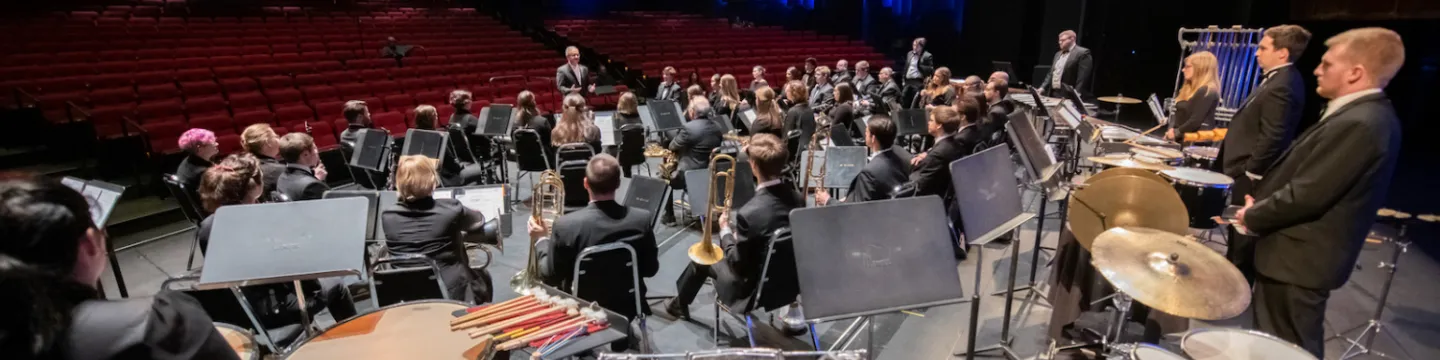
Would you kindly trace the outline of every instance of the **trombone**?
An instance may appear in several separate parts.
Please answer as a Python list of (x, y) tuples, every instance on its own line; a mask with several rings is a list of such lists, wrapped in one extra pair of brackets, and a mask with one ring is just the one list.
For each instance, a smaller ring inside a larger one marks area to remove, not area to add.
[[(823, 153), (824, 148), (822, 142), (828, 140), (830, 133), (830, 127), (829, 120), (824, 114), (817, 114), (815, 119), (816, 123), (816, 127), (811, 140), (807, 147), (808, 153), (805, 167), (806, 171), (805, 178), (803, 185), (807, 193), (814, 194), (823, 188), (825, 173), (826, 175), (826, 157)], [(820, 164), (818, 169), (814, 166), (817, 157), (819, 157)], [(822, 153), (818, 156), (817, 153)]]
[[(713, 242), (712, 235), (715, 230), (711, 227), (716, 215), (729, 213), (733, 198), (735, 179), (735, 167), (739, 165), (734, 157), (724, 154), (717, 154), (712, 157), (709, 166), (711, 177), (708, 192), (708, 207), (705, 214), (701, 241), (689, 247), (688, 253), (692, 261), (701, 265), (710, 265), (720, 262), (724, 256), (722, 249)], [(724, 182), (724, 192), (723, 199), (718, 206), (715, 191), (722, 177)], [(717, 165), (720, 161), (729, 161), (731, 167), (724, 171), (716, 171)]]
[[(531, 201), (532, 217), (544, 225), (547, 230), (553, 234), (553, 226), (556, 219), (564, 213), (564, 185), (559, 173), (554, 170), (546, 170), (540, 174), (538, 183), (533, 187)], [(529, 250), (526, 267), (510, 279), (510, 286), (517, 293), (522, 293), (538, 284), (539, 270), (537, 260), (536, 245), (537, 239), (531, 239), (529, 243)]]

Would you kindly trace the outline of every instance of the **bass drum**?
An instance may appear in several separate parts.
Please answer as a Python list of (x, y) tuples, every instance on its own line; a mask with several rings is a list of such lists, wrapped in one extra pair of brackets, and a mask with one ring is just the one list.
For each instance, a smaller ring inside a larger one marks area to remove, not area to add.
[(256, 342), (253, 334), (247, 330), (230, 324), (215, 322), (214, 325), (218, 331), (229, 345), (231, 349), (235, 351), (239, 359), (244, 360), (258, 360), (260, 356), (259, 346)]
[(1230, 328), (1203, 328), (1190, 330), (1182, 337), (1181, 346), (1185, 354), (1194, 360), (1251, 360), (1274, 359), (1297, 360), (1318, 360), (1314, 355), (1296, 345), (1268, 334), (1250, 330)]
[(468, 308), (464, 303), (448, 300), (423, 300), (392, 305), (365, 313), (340, 322), (314, 337), (298, 342), (284, 359), (477, 359), (484, 350), (481, 341), (470, 338), (466, 331), (450, 331), (450, 321), (455, 317), (452, 313)]

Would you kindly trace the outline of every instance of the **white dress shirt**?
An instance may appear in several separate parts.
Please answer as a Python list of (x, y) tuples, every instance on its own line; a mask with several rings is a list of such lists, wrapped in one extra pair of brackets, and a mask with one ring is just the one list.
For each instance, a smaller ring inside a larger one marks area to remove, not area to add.
[(1053, 65), (1051, 87), (1054, 88), (1061, 88), (1061, 79), (1063, 75), (1066, 63), (1073, 47), (1072, 45), (1071, 49), (1062, 50), (1062, 52)]
[(1369, 89), (1361, 90), (1330, 100), (1322, 113), (1320, 120), (1322, 122), (1336, 111), (1351, 102), (1361, 97), (1372, 94), (1382, 93), (1383, 91), (1378, 88), (1371, 88)]

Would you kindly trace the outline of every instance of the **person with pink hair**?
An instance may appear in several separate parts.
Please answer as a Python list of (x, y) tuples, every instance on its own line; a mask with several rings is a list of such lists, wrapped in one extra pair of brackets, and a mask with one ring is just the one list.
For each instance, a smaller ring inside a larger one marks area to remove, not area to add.
[(192, 128), (183, 133), (178, 140), (178, 145), (186, 155), (179, 165), (175, 174), (179, 181), (185, 186), (185, 190), (193, 195), (199, 187), (202, 175), (212, 164), (212, 159), (219, 153), (218, 144), (215, 134), (211, 130)]

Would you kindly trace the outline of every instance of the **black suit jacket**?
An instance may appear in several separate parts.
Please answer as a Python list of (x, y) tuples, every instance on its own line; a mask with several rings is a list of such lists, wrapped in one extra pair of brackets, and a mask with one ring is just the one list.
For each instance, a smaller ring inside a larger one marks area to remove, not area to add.
[(1211, 128), (1219, 102), (1219, 94), (1208, 86), (1199, 88), (1188, 100), (1176, 101), (1175, 110), (1169, 120), (1170, 129), (1174, 130), (1177, 139), (1185, 133), (1194, 132), (1204, 129)]
[(1400, 123), (1388, 98), (1381, 93), (1363, 96), (1333, 112), (1302, 134), (1288, 150), (1280, 155), (1275, 165), (1256, 185), (1256, 204), (1245, 213), (1244, 223), (1253, 232), (1262, 236), (1256, 243), (1255, 263), (1257, 271), (1264, 276), (1306, 288), (1326, 290), (1339, 288), (1347, 281), (1378, 209), (1385, 200), (1401, 145)]
[(884, 108), (876, 110), (876, 113), (887, 113), (900, 108), (900, 99), (902, 95), (902, 90), (899, 84), (893, 80), (881, 84), (878, 93), (878, 97), (879, 101), (876, 102), (877, 106), (883, 104)]
[[(917, 67), (921, 76), (919, 80), (924, 81), (932, 76), (934, 71), (934, 67), (933, 56), (928, 52), (922, 50), (917, 63)], [(912, 51), (906, 53), (906, 58), (901, 70), (894, 75), (898, 77), (902, 80), (912, 79), (908, 77), (910, 66), (910, 59), (917, 55)]]
[(1229, 125), (1229, 131), (1221, 146), (1220, 157), (1224, 174), (1237, 179), (1237, 188), (1232, 190), (1232, 195), (1240, 198), (1249, 193), (1248, 189), (1239, 189), (1240, 180), (1246, 179), (1246, 171), (1263, 177), (1281, 153), (1288, 148), (1297, 133), (1304, 106), (1306, 88), (1300, 72), (1293, 64), (1276, 70), (1257, 88), (1250, 95), (1237, 111)]
[(198, 191), (204, 172), (212, 166), (212, 163), (195, 155), (187, 153), (186, 157), (182, 160), (178, 166), (175, 174), (178, 179), (186, 188), (192, 197), (199, 203)]
[(851, 82), (853, 77), (852, 73), (848, 70), (835, 70), (830, 77), (830, 83), (833, 84), (847, 83)]
[[(574, 266), (581, 251), (588, 247), (619, 242), (628, 243), (636, 252), (636, 264), (640, 277), (645, 278), (654, 276), (658, 270), (657, 246), (654, 232), (650, 224), (653, 215), (648, 210), (627, 207), (613, 200), (592, 202), (584, 208), (564, 215), (557, 219), (554, 225), (548, 253), (540, 262), (546, 283), (568, 292), (571, 288), (574, 275)], [(628, 255), (617, 258), (602, 254), (583, 266), (588, 270), (582, 277), (578, 297), (599, 302), (601, 306), (632, 318), (635, 317), (634, 294), (623, 290), (632, 288), (630, 270), (623, 265), (628, 261)], [(645, 297), (646, 288), (642, 278), (639, 291), (642, 302)]]
[(720, 127), (709, 118), (701, 118), (687, 121), (676, 136), (671, 142), (668, 148), (680, 157), (677, 168), (678, 172), (672, 179), (672, 187), (683, 190), (685, 181), (683, 174), (684, 170), (703, 169), (708, 167), (712, 151), (721, 145), (723, 133)]
[(912, 156), (909, 152), (898, 146), (893, 146), (889, 149), (875, 154), (851, 183), (846, 200), (848, 202), (859, 202), (889, 199), (896, 188), (906, 182), (911, 171), (910, 161)]
[(266, 198), (270, 194), (276, 190), (279, 177), (285, 172), (286, 165), (277, 159), (260, 154), (253, 154), (259, 160), (262, 174), (263, 190), (262, 198)]
[[(813, 131), (814, 127), (814, 114), (810, 107), (807, 103), (801, 103), (793, 106), (786, 110), (784, 117), (784, 121), (785, 131), (788, 132), (807, 128)], [(802, 141), (808, 141), (808, 139), (802, 139)]]
[(939, 195), (948, 199), (952, 185), (950, 179), (949, 164), (972, 153), (975, 146), (980, 142), (980, 132), (978, 128), (972, 125), (963, 127), (954, 134), (937, 140), (935, 145), (928, 151), (926, 157), (915, 165), (909, 179), (916, 182), (917, 187), (915, 196)]
[(1091, 93), (1093, 74), (1093, 59), (1090, 49), (1077, 45), (1072, 46), (1071, 53), (1067, 58), (1065, 64), (1055, 64), (1060, 58), (1061, 52), (1057, 51), (1052, 59), (1052, 70), (1048, 73), (1042, 83), (1042, 88), (1047, 90), (1051, 88), (1054, 66), (1063, 66), (1064, 68), (1060, 82), (1074, 87), (1084, 96), (1089, 97)]
[[(764, 264), (771, 237), (777, 229), (790, 227), (789, 216), (791, 210), (805, 206), (804, 198), (789, 181), (759, 189), (752, 198), (735, 213), (732, 223), (734, 232), (729, 236), (720, 237), (719, 244), (725, 252), (723, 261), (715, 265), (717, 294), (722, 302), (735, 309), (742, 308), (758, 283)], [(773, 279), (794, 278), (795, 261), (792, 257), (772, 259), (772, 268), (777, 272), (770, 274)], [(798, 285), (793, 288), (793, 293), (769, 293), (766, 298), (791, 299), (799, 292)]]
[(590, 73), (587, 67), (582, 64), (578, 65), (580, 72), (579, 77), (571, 69), (568, 63), (557, 67), (555, 79), (556, 79), (557, 89), (562, 96), (570, 93), (570, 89), (574, 88), (578, 88), (578, 92), (582, 95), (588, 95), (589, 91), (588, 87), (594, 83), (589, 78)]
[(838, 104), (830, 109), (829, 114), (831, 126), (843, 126), (851, 137), (860, 137), (861, 132), (856, 123), (857, 113), (852, 102), (847, 102)]
[(1003, 100), (990, 106), (987, 115), (978, 126), (980, 130), (980, 139), (984, 141), (991, 141), (997, 133), (1001, 132), (1008, 121), (1011, 107), (1007, 106), (1008, 102)]
[(280, 176), (277, 183), (277, 190), (289, 197), (293, 201), (321, 199), (324, 192), (329, 189), (326, 184), (315, 177), (313, 169), (305, 165), (293, 164), (287, 164), (285, 173)]
[(811, 109), (817, 113), (827, 113), (835, 103), (833, 84), (827, 84), (811, 86), (809, 94), (809, 105)]
[(878, 80), (875, 76), (868, 75), (863, 78), (856, 77), (851, 79), (851, 82), (854, 89), (855, 98), (870, 97), (874, 101), (880, 97), (879, 94), (880, 89)]
[(663, 100), (678, 101), (684, 93), (684, 89), (677, 83), (672, 83), (667, 86), (663, 83), (658, 85), (654, 99), (659, 100)]
[[(458, 200), (446, 199), (423, 198), (385, 205), (380, 217), (389, 249), (393, 253), (423, 255), (436, 261), (440, 268), (440, 276), (451, 298), (464, 301), (489, 302), (493, 296), (488, 274), (478, 274), (470, 268), (470, 262), (465, 249), (464, 240), (467, 235), (476, 235), (482, 232), (485, 219), (479, 212), (464, 207)], [(417, 263), (404, 265), (424, 266)]]

